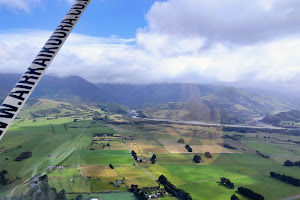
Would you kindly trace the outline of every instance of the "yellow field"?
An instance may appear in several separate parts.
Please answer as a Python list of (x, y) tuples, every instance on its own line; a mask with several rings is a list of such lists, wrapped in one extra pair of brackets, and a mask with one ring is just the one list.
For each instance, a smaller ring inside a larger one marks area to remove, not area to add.
[(130, 187), (132, 185), (130, 184), (135, 184), (139, 186), (139, 188), (152, 186), (156, 186), (158, 185), (155, 180), (151, 178), (151, 177), (141, 170), (135, 166), (116, 166), (114, 170), (115, 170), (120, 177), (125, 178), (125, 181), (126, 185)]
[(80, 166), (80, 170), (81, 170), (84, 176), (88, 176), (94, 178), (108, 179), (115, 178), (119, 178), (117, 173), (112, 169), (108, 166), (100, 165), (90, 165), (86, 166)]

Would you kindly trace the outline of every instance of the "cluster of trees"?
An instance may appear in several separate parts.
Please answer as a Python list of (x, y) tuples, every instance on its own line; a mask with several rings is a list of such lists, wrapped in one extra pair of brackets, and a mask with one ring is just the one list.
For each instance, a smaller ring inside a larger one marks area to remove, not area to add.
[(138, 185), (136, 185), (132, 184), (130, 190), (130, 191), (134, 193), (137, 198), (141, 200), (148, 200), (148, 199), (144, 192), (142, 192), (142, 190), (138, 188)]
[(134, 158), (136, 161), (138, 157), (137, 156), (136, 152), (132, 150), (131, 154)]
[(234, 147), (226, 143), (222, 143), (221, 145), (226, 148), (235, 150), (237, 148), (235, 147)]
[(94, 132), (93, 137), (97, 137), (110, 136), (111, 137), (115, 135), (112, 133), (95, 133)]
[(186, 144), (188, 145), (185, 145), (185, 148), (189, 151), (187, 152), (192, 152), (192, 147), (191, 149), (190, 145)]
[(28, 158), (32, 157), (32, 152), (22, 152), (21, 155), (20, 155), (13, 161), (21, 161)]
[(190, 194), (181, 189), (176, 188), (176, 186), (175, 186), (167, 180), (167, 178), (163, 175), (161, 175), (158, 180), (161, 184), (165, 185), (165, 190), (170, 194), (175, 197), (177, 197), (181, 199), (182, 200), (192, 200), (192, 198)]
[(239, 200), (239, 199), (234, 193), (231, 197), (231, 200)]
[(184, 144), (185, 142), (186, 141), (182, 138), (181, 138), (177, 141), (180, 143)]
[(258, 194), (251, 190), (247, 188), (241, 187), (239, 187), (238, 190), (239, 193), (245, 196), (251, 198), (249, 199), (258, 200), (264, 200), (264, 197), (262, 195)]
[(260, 132), (273, 133), (280, 133), (288, 135), (300, 135), (300, 130), (295, 129), (291, 129), (287, 131), (284, 129), (279, 129), (261, 128), (256, 128), (238, 127), (223, 127), (223, 131), (231, 132), (234, 131), (242, 133), (256, 133)]
[(201, 157), (198, 155), (194, 155), (193, 161), (194, 159), (195, 163), (200, 163), (201, 161)]
[(231, 189), (234, 189), (235, 185), (234, 187), (234, 183), (231, 182), (230, 179), (229, 179), (222, 177), (220, 179), (221, 183)]
[(152, 164), (155, 164), (157, 162), (157, 158), (155, 154), (154, 153), (151, 159)]
[(212, 154), (211, 156), (210, 152), (205, 152), (205, 156), (208, 158), (212, 158)]
[(115, 169), (114, 168), (112, 164), (109, 164), (109, 166), (111, 169)]
[(278, 174), (274, 172), (270, 172), (271, 177), (281, 180), (281, 181), (286, 182), (295, 186), (298, 186), (299, 188), (300, 184), (300, 179), (297, 179), (289, 176)]
[(239, 139), (233, 136), (227, 135), (225, 135), (224, 138), (228, 139), (226, 138), (234, 140), (239, 140)]
[(256, 151), (257, 155), (261, 156), (261, 157), (269, 159), (270, 157), (270, 156), (263, 154), (259, 151)]
[(300, 161), (293, 162), (289, 160), (287, 160), (286, 162), (285, 160), (284, 166), (300, 166)]
[(9, 180), (10, 179), (7, 179), (6, 180), (5, 175), (8, 174), (7, 170), (2, 170), (4, 171), (0, 172), (0, 184), (3, 185), (7, 185)]

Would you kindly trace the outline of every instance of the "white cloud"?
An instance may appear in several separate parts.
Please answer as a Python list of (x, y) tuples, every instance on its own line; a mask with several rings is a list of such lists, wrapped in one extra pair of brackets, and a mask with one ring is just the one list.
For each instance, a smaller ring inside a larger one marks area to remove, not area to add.
[[(300, 57), (297, 55), (300, 50), (300, 37), (291, 37), (270, 42), (253, 45), (243, 46), (238, 46), (226, 45), (222, 43), (216, 43), (207, 50), (203, 52), (199, 50), (204, 44), (202, 39), (196, 38), (182, 38), (174, 36), (170, 37), (167, 35), (149, 35), (149, 33), (139, 32), (137, 38), (136, 44), (132, 46), (133, 39), (107, 38), (100, 38), (77, 34), (72, 34), (48, 70), (48, 73), (61, 76), (74, 75), (79, 75), (93, 82), (128, 82), (133, 83), (170, 82), (198, 82), (210, 80), (219, 81), (236, 81), (245, 79), (264, 80), (288, 80), (292, 79), (300, 73)], [(1, 72), (23, 73), (27, 68), (38, 52), (52, 32), (40, 31), (27, 31), (27, 32), (11, 34), (0, 34), (0, 68)]]
[(300, 33), (300, 1), (298, 0), (222, 0), (169, 0), (166, 2), (156, 2), (147, 14), (147, 19), (152, 32), (176, 35), (189, 36), (200, 36), (212, 41), (227, 41), (240, 44), (250, 44), (254, 42), (263, 41), (288, 35)]
[(22, 10), (26, 12), (30, 12), (32, 7), (38, 5), (40, 2), (40, 0), (0, 0), (0, 7), (3, 6), (9, 9), (14, 10)]
[[(48, 73), (61, 76), (74, 75), (79, 75), (93, 82), (151, 83), (156, 82), (198, 82), (215, 81), (228, 82), (248, 80), (258, 80), (285, 81), (294, 79), (300, 75), (300, 58), (298, 54), (300, 50), (300, 34), (294, 20), (299, 10), (297, 1), (291, 0), (247, 0), (243, 1), (237, 0), (225, 0), (216, 4), (215, 0), (187, 0), (183, 1), (177, 0), (170, 0), (166, 2), (158, 2), (153, 5), (147, 16), (149, 27), (138, 30), (135, 39), (125, 39), (114, 37), (107, 38), (91, 37), (86, 35), (72, 34), (48, 70)], [(17, 33), (0, 33), (0, 68), (1, 72), (23, 73), (51, 34), (51, 32), (35, 30), (24, 30)], [(289, 21), (282, 27), (285, 31), (279, 32), (279, 24)], [(280, 4), (283, 12), (274, 13)], [(251, 36), (252, 31), (262, 32)], [(269, 13), (265, 20), (262, 13)], [(245, 2), (249, 3), (245, 9)], [(256, 37), (261, 34), (265, 37)], [(289, 9), (294, 6), (290, 12)]]

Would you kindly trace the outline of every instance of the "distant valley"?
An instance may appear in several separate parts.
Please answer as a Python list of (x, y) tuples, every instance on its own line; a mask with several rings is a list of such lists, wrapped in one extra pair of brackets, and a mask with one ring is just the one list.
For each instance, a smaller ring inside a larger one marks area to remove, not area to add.
[[(125, 114), (127, 110), (134, 109), (142, 111), (144, 117), (189, 121), (200, 121), (229, 124), (244, 123), (250, 121), (254, 118), (264, 117), (275, 112), (287, 111), (296, 108), (293, 104), (285, 100), (279, 98), (266, 95), (252, 90), (242, 89), (221, 85), (198, 84), (182, 83), (167, 83), (143, 85), (117, 84), (111, 84), (105, 83), (93, 84), (78, 76), (63, 77), (45, 76), (41, 81), (30, 98), (37, 99), (46, 99), (69, 103), (73, 105), (85, 104), (90, 105), (98, 105), (109, 109), (111, 107), (116, 113)], [(0, 100), (2, 101), (20, 77), (18, 74), (0, 74)]]

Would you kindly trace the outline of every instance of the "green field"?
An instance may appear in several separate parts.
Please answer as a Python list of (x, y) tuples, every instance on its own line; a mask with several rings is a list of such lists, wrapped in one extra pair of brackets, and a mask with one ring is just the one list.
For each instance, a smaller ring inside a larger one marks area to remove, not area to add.
[[(99, 197), (103, 199), (122, 199), (135, 200), (133, 194), (127, 192), (132, 184), (137, 184), (139, 188), (157, 186), (159, 185), (149, 174), (157, 179), (161, 175), (165, 175), (171, 183), (191, 194), (194, 200), (211, 199), (221, 200), (230, 199), (232, 194), (236, 194), (242, 200), (247, 200), (237, 193), (237, 187), (241, 186), (249, 188), (262, 195), (268, 200), (276, 200), (300, 194), (300, 188), (275, 180), (268, 175), (270, 171), (288, 175), (300, 179), (300, 167), (285, 167), (281, 165), (288, 159), (295, 161), (300, 160), (300, 147), (284, 141), (290, 139), (297, 141), (298, 137), (275, 134), (269, 135), (265, 133), (254, 134), (244, 133), (243, 142), (221, 138), (226, 134), (232, 135), (237, 133), (224, 133), (215, 128), (181, 125), (155, 125), (151, 124), (135, 125), (112, 125), (86, 118), (76, 117), (66, 117), (48, 120), (46, 116), (34, 119), (17, 119), (0, 144), (0, 171), (6, 169), (8, 172), (7, 177), (11, 180), (15, 180), (12, 187), (21, 186), (22, 190), (27, 187), (21, 184), (37, 174), (47, 174), (50, 186), (59, 191), (63, 189), (68, 193), (75, 193), (66, 195), (71, 199), (81, 193), (85, 197)], [(224, 142), (237, 146), (239, 150), (232, 151), (232, 153), (211, 153), (213, 158), (206, 158), (203, 153), (199, 153), (202, 159), (201, 163), (197, 164), (193, 160), (194, 153), (187, 153), (184, 145), (177, 142), (179, 138), (184, 138), (186, 142), (196, 147), (215, 145)], [(138, 156), (150, 158), (154, 152), (157, 156), (157, 164), (151, 164), (150, 160), (139, 165), (146, 173), (134, 165), (126, 145), (122, 138), (129, 138), (127, 142), (129, 149), (137, 152)], [(111, 145), (118, 145), (115, 149), (105, 148), (93, 148), (101, 138), (111, 139)], [(235, 185), (236, 189), (229, 189), (219, 184), (220, 177), (229, 178)], [(20, 162), (13, 161), (20, 153), (32, 151), (32, 157)], [(93, 137), (95, 133), (112, 133), (115, 137)], [(0, 187), (0, 199), (10, 191)], [(170, 153), (167, 149), (176, 149), (183, 146), (180, 153)], [(271, 158), (269, 160), (256, 154), (257, 150)], [(176, 199), (168, 196), (164, 199)], [(109, 168), (109, 164), (113, 165), (113, 169)], [(15, 190), (16, 195), (21, 191)], [(117, 180), (123, 181), (117, 184)]]

